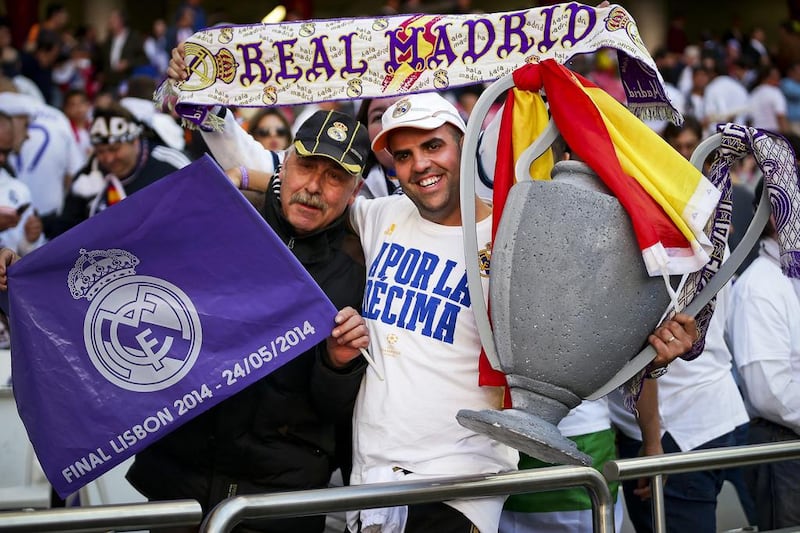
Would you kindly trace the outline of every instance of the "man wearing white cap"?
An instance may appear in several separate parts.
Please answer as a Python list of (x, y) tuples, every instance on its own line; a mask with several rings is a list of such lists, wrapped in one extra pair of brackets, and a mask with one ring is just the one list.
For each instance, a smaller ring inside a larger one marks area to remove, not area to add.
[(28, 135), (27, 131), (30, 121), (30, 117), (34, 113), (33, 100), (28, 101), (26, 96), (8, 92), (0, 92), (0, 112), (11, 118), (12, 124), (12, 144), (10, 152), (6, 153), (6, 158), (3, 162), (4, 165), (11, 165), (11, 154), (19, 154), (20, 150)]
[[(387, 381), (380, 381), (373, 370), (368, 368), (354, 411), (354, 460), (351, 482), (355, 484), (456, 475), (497, 473), (516, 469), (517, 451), (457, 424), (456, 413), (461, 409), (501, 409), (503, 392), (499, 387), (478, 387), (478, 359), (480, 345), (467, 284), (460, 210), (460, 171), (461, 145), (466, 126), (454, 106), (436, 93), (405, 96), (388, 108), (382, 118), (382, 131), (373, 139), (373, 151), (387, 150), (392, 155), (397, 175), (405, 195), (355, 202), (350, 218), (362, 241), (368, 270), (363, 313), (370, 329), (371, 351)], [(348, 513), (350, 531), (379, 526), (385, 530), (471, 532), (473, 527), (482, 532), (496, 531), (504, 497), (490, 497)], [(481, 252), (489, 255), (491, 235), (491, 208), (476, 197), (475, 206)], [(488, 271), (482, 272), (488, 284)]]

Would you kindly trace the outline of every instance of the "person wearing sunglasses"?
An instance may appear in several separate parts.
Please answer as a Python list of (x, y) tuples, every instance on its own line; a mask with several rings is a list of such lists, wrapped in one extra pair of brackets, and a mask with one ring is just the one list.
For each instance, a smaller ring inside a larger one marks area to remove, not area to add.
[(264, 108), (257, 112), (250, 121), (248, 133), (259, 142), (268, 150), (275, 152), (287, 149), (291, 143), (292, 139), (290, 124), (282, 111), (276, 108)]

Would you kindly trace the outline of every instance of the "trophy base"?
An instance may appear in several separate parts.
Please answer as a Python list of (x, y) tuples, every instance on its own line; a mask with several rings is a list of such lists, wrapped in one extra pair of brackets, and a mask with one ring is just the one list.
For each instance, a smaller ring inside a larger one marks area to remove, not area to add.
[(539, 460), (553, 464), (589, 466), (593, 463), (591, 457), (579, 451), (575, 443), (562, 435), (556, 426), (528, 412), (516, 409), (486, 410), (480, 411), (460, 410), (456, 418), (461, 425), (476, 432), (483, 434)]

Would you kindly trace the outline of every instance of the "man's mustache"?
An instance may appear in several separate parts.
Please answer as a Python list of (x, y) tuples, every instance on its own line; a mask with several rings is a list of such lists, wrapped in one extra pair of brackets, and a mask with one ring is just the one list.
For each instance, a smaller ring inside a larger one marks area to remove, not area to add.
[(300, 191), (293, 194), (290, 199), (290, 204), (299, 203), (314, 208), (320, 209), (324, 211), (328, 209), (327, 203), (322, 200), (320, 196), (307, 193), (308, 192)]

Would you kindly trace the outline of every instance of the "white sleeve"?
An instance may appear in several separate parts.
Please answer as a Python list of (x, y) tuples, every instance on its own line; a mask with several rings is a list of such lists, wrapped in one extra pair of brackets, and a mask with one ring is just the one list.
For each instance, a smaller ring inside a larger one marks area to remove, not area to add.
[(729, 323), (735, 361), (743, 382), (747, 398), (760, 416), (789, 427), (800, 434), (800, 383), (794, 381), (791, 363), (792, 347), (790, 318), (779, 302), (780, 298), (775, 295), (776, 301), (768, 296), (750, 291), (743, 294), (737, 301), (731, 314)]
[(739, 368), (739, 372), (746, 386), (747, 395), (750, 402), (762, 417), (790, 428), (796, 433), (800, 434), (800, 383), (793, 380), (791, 365), (789, 359), (776, 359), (760, 360)]
[(225, 109), (224, 126), (221, 131), (202, 131), (202, 135), (211, 152), (223, 170), (241, 166), (274, 174), (274, 167), (272, 154), (242, 128), (238, 123), (230, 109)]

